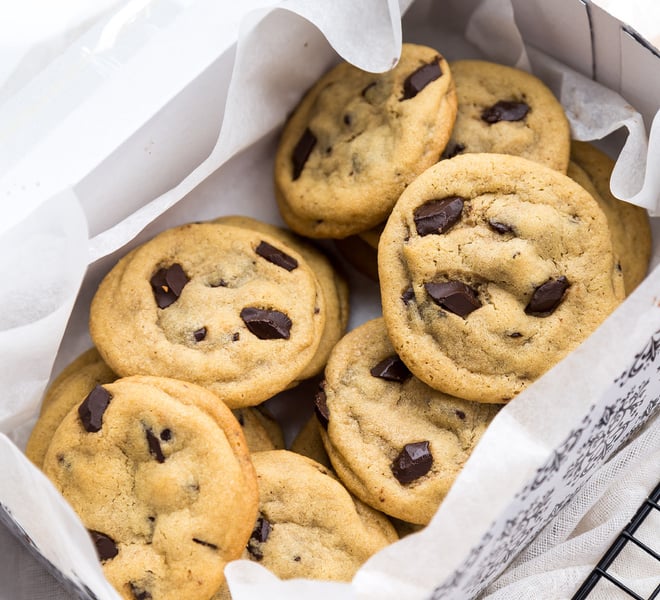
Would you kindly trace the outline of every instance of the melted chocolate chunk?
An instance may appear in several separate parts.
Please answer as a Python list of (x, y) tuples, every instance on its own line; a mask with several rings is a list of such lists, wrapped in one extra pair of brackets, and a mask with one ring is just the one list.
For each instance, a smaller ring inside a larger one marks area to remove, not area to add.
[(552, 278), (536, 288), (528, 304), (525, 309), (525, 313), (534, 316), (543, 317), (551, 315), (561, 302), (564, 296), (565, 291), (570, 287), (570, 283), (565, 276), (561, 276), (555, 279)]
[(493, 124), (502, 121), (519, 121), (525, 118), (531, 108), (525, 102), (503, 101), (498, 101), (497, 103), (487, 108), (482, 112), (481, 119), (489, 124)]
[(180, 264), (176, 263), (169, 267), (159, 269), (152, 277), (150, 281), (156, 302), (159, 308), (163, 309), (174, 303), (179, 297), (184, 287), (190, 281)]
[(330, 418), (329, 409), (327, 405), (327, 399), (325, 391), (325, 382), (321, 382), (319, 385), (319, 389), (316, 394), (314, 400), (314, 412), (320, 424), (327, 430), (329, 419)]
[(407, 305), (416, 298), (415, 297), (414, 291), (412, 287), (408, 287), (403, 293), (401, 296), (401, 298), (405, 305)]
[(448, 231), (460, 220), (464, 204), (464, 199), (457, 196), (451, 196), (441, 199), (435, 199), (420, 206), (414, 211), (413, 216), (416, 227), (417, 233), (421, 236), (432, 234), (442, 234)]
[(386, 357), (370, 370), (370, 374), (375, 377), (384, 379), (390, 381), (399, 382), (403, 382), (410, 378), (412, 375), (407, 367), (397, 355), (391, 355), (393, 356)]
[(145, 431), (149, 449), (150, 454), (160, 463), (165, 463), (165, 457), (160, 446), (159, 440), (153, 433), (149, 428)]
[(475, 290), (461, 281), (453, 280), (453, 281), (429, 283), (424, 284), (426, 291), (437, 304), (443, 308), (461, 317), (465, 318), (473, 311), (481, 307), (481, 303)]
[(240, 314), (241, 318), (251, 333), (260, 339), (289, 339), (292, 323), (286, 314), (276, 310), (269, 310), (252, 307), (245, 307)]
[(465, 145), (461, 143), (457, 143), (446, 147), (441, 156), (441, 159), (449, 159), (461, 153), (465, 150)]
[(257, 254), (272, 263), (289, 271), (295, 270), (298, 266), (297, 260), (271, 245), (263, 241), (262, 240), (255, 250)]
[(432, 62), (424, 65), (419, 68), (408, 76), (404, 82), (403, 89), (403, 96), (400, 100), (406, 100), (414, 97), (430, 83), (435, 80), (441, 77), (442, 73), (438, 58)]
[(391, 469), (393, 474), (399, 482), (403, 484), (412, 482), (426, 474), (430, 469), (433, 463), (433, 458), (429, 448), (429, 441), (422, 441), (413, 443), (406, 444), (392, 464)]
[(253, 531), (246, 547), (249, 553), (259, 562), (263, 557), (263, 554), (258, 545), (266, 542), (270, 534), (272, 527), (270, 523), (261, 515), (257, 520)]
[(193, 336), (195, 341), (198, 342), (202, 341), (206, 338), (207, 331), (206, 327), (201, 327), (201, 328), (193, 332)]
[(112, 398), (111, 394), (100, 385), (96, 385), (94, 389), (89, 394), (81, 404), (78, 409), (78, 413), (82, 424), (86, 431), (92, 433), (100, 431), (102, 424), (103, 416)]
[(197, 538), (193, 538), (193, 542), (210, 548), (214, 550), (218, 550), (218, 546), (212, 543), (208, 542), (202, 540)]
[(94, 530), (89, 530), (93, 542), (96, 548), (99, 560), (103, 561), (111, 559), (117, 555), (119, 551), (114, 540), (105, 534)]
[(293, 150), (292, 159), (293, 171), (292, 178), (294, 181), (298, 179), (311, 153), (317, 142), (316, 136), (307, 127)]
[(508, 224), (492, 219), (488, 221), (488, 223), (491, 229), (500, 234), (505, 234), (514, 233), (514, 227)]
[(133, 596), (135, 600), (151, 600), (152, 596), (150, 592), (143, 588), (138, 584), (134, 582), (129, 582), (130, 591)]

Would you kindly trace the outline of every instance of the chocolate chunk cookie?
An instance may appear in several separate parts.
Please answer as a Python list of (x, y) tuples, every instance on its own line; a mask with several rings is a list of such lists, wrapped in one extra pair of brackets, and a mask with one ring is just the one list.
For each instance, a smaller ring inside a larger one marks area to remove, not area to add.
[(106, 577), (125, 599), (179, 600), (183, 598), (210, 598), (224, 581), (223, 569), (227, 562), (239, 557), (250, 536), (257, 513), (258, 493), (255, 475), (240, 426), (228, 408), (210, 391), (193, 384), (164, 378), (138, 376), (121, 379), (96, 388), (66, 415), (54, 434), (44, 460), (43, 470), (81, 518), (95, 543)]
[(349, 317), (349, 290), (347, 280), (342, 274), (322, 251), (289, 230), (279, 227), (245, 216), (232, 215), (218, 218), (214, 222), (245, 228), (266, 234), (281, 240), (303, 256), (316, 276), (325, 300), (326, 313), (325, 318), (325, 326), (317, 352), (305, 369), (299, 374), (298, 379), (302, 380), (310, 378), (319, 373), (325, 365), (328, 356), (333, 346), (345, 333)]
[(458, 101), (458, 112), (451, 137), (442, 157), (449, 158), (458, 154), (488, 152), (517, 155), (540, 163), (565, 173), (568, 165), (570, 148), (570, 131), (569, 124), (562, 107), (551, 91), (541, 80), (522, 70), (486, 61), (472, 60), (462, 60), (451, 63)]
[(347, 488), (367, 504), (408, 523), (427, 524), (450, 488), (486, 428), (500, 408), (496, 405), (465, 401), (430, 388), (411, 373), (396, 354), (388, 337), (383, 318), (378, 318), (367, 322), (348, 333), (335, 347), (328, 363), (324, 388), (317, 400), (321, 407), (321, 435), (334, 469)]
[(349, 64), (342, 63), (323, 76), (305, 96), (285, 125), (275, 159), (275, 184), (277, 201), (284, 220), (296, 233), (315, 238), (342, 238), (373, 227), (385, 219), (402, 190), (418, 174), (437, 161), (449, 138), (456, 114), (456, 99), (452, 76), (446, 61), (436, 50), (425, 46), (404, 44), (399, 62), (392, 70), (382, 74), (364, 72)]
[(161, 233), (121, 259), (102, 281), (92, 301), (90, 315), (90, 333), (100, 353), (111, 368), (121, 376), (140, 374), (163, 376), (194, 382), (215, 391), (232, 408), (258, 404), (284, 389), (297, 379), (316, 354), (325, 326), (325, 300), (317, 278), (301, 255), (278, 239), (247, 229), (212, 223), (197, 223), (176, 227)]
[[(259, 514), (242, 558), (257, 561), (282, 579), (300, 578), (345, 581), (350, 581), (360, 566), (372, 555), (398, 538), (393, 526), (383, 514), (368, 507), (349, 493), (333, 474), (320, 464), (308, 458), (286, 450), (255, 453), (252, 457), (259, 485)], [(227, 586), (214, 599), (230, 598)]]
[(275, 420), (263, 415), (257, 407), (244, 407), (232, 411), (241, 426), (248, 448), (251, 453), (284, 448), (284, 438), (282, 430), (280, 426)]
[(607, 220), (594, 199), (570, 178), (556, 171), (520, 157), (492, 154), (468, 154), (438, 163), (414, 181), (403, 193), (383, 231), (379, 247), (379, 269), (383, 314), (394, 348), (411, 371), (431, 387), (462, 398), (484, 402), (507, 402), (580, 344), (623, 299), (623, 281), (614, 261)]
[(648, 270), (652, 248), (652, 239), (648, 214), (645, 209), (620, 200), (611, 194), (609, 182), (615, 161), (591, 144), (584, 142), (572, 141), (571, 146), (571, 164), (569, 168), (568, 175), (586, 188), (596, 200), (606, 216), (611, 233), (614, 252), (618, 259), (623, 275), (626, 294), (630, 294), (645, 277)]
[(28, 440), (25, 452), (28, 458), (38, 467), (42, 466), (44, 457), (55, 430), (62, 420), (72, 407), (77, 405), (98, 385), (109, 383), (117, 379), (117, 375), (110, 369), (100, 356), (94, 347), (79, 356), (71, 363), (67, 365), (47, 389), (43, 398), (41, 411)]

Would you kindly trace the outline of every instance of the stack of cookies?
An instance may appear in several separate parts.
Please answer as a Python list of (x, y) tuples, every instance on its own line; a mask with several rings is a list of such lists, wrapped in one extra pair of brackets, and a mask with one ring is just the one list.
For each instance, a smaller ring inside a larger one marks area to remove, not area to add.
[[(224, 564), (240, 557), (260, 562), (281, 578), (301, 577), (349, 581), (363, 562), (386, 545), (428, 523), (484, 432), (502, 406), (578, 346), (644, 277), (651, 251), (647, 213), (613, 198), (607, 185), (613, 162), (592, 146), (572, 141), (564, 112), (548, 88), (528, 73), (482, 61), (448, 62), (433, 48), (404, 43), (401, 59), (393, 70), (376, 76), (342, 63), (318, 80), (286, 122), (275, 159), (275, 197), (288, 230), (237, 215), (181, 225), (163, 232), (126, 254), (103, 279), (91, 304), (89, 328), (95, 346), (67, 367), (50, 385), (26, 451), (74, 507), (89, 530), (110, 583), (127, 599), (228, 599)], [(349, 313), (348, 281), (310, 238), (333, 239), (350, 262), (379, 281), (382, 315), (346, 333)], [(287, 450), (281, 424), (261, 412), (264, 401), (315, 376), (321, 383), (314, 402), (315, 414)]]

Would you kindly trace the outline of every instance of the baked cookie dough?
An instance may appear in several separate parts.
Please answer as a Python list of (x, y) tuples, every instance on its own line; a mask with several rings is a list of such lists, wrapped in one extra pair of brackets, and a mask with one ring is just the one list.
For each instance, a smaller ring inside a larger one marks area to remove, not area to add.
[(298, 375), (298, 379), (303, 380), (313, 377), (322, 371), (332, 348), (345, 332), (348, 324), (350, 308), (348, 283), (345, 277), (322, 251), (292, 232), (282, 228), (245, 216), (232, 215), (218, 218), (213, 222), (242, 227), (266, 234), (281, 240), (303, 256), (318, 279), (325, 301), (326, 312), (325, 327), (316, 353), (305, 369)]
[(450, 64), (455, 83), (458, 102), (458, 111), (451, 137), (443, 155), (447, 159), (458, 154), (487, 152), (517, 155), (540, 163), (565, 173), (569, 162), (570, 142), (570, 127), (562, 107), (549, 88), (539, 78), (519, 69), (482, 60), (459, 60)]
[(91, 337), (105, 361), (118, 375), (154, 375), (190, 381), (211, 389), (231, 408), (258, 404), (283, 390), (298, 378), (316, 354), (325, 326), (325, 300), (317, 278), (301, 255), (278, 239), (248, 229), (213, 223), (192, 223), (162, 232), (121, 259), (102, 281), (91, 303), (90, 318)]
[(624, 295), (621, 272), (616, 268), (607, 220), (591, 195), (567, 176), (521, 157), (492, 154), (465, 154), (438, 163), (415, 180), (402, 195), (386, 225), (379, 244), (379, 269), (383, 314), (395, 351), (415, 375), (434, 388), (462, 398), (484, 402), (507, 402), (575, 348), (617, 307)]
[(38, 467), (42, 467), (44, 457), (55, 430), (72, 407), (79, 404), (96, 386), (112, 382), (118, 377), (102, 359), (94, 347), (83, 353), (63, 369), (61, 373), (55, 378), (44, 394), (41, 411), (28, 440), (25, 452), (27, 457)]
[[(649, 217), (647, 211), (640, 207), (618, 199), (611, 193), (609, 183), (615, 161), (591, 144), (584, 142), (572, 141), (571, 146), (571, 164), (569, 168), (568, 175), (589, 190), (596, 200), (606, 216), (612, 237), (613, 249), (622, 270), (626, 295), (630, 294), (646, 276), (650, 261), (652, 249), (652, 238)], [(582, 170), (591, 184), (591, 189), (587, 188), (584, 177), (579, 174), (578, 169)]]
[[(259, 485), (259, 514), (242, 558), (256, 561), (282, 579), (301, 578), (340, 581), (350, 581), (361, 565), (373, 554), (398, 539), (396, 532), (387, 518), (381, 513), (370, 508), (350, 494), (331, 472), (314, 460), (286, 450), (255, 453), (252, 457)], [(218, 600), (231, 597), (226, 585), (213, 600)]]
[(446, 61), (435, 49), (420, 45), (403, 44), (400, 60), (392, 70), (382, 74), (364, 72), (347, 63), (341, 63), (319, 79), (298, 105), (284, 127), (275, 159), (274, 174), (277, 200), (283, 219), (293, 231), (312, 238), (342, 238), (369, 229), (385, 219), (405, 186), (418, 174), (438, 160), (449, 138), (456, 114), (456, 99), (452, 76)]
[(258, 493), (255, 475), (240, 426), (229, 409), (208, 390), (194, 384), (163, 378), (137, 376), (122, 379), (96, 388), (67, 414), (55, 432), (44, 460), (43, 470), (80, 517), (95, 543), (106, 577), (124, 599), (151, 598), (155, 600), (209, 599), (224, 581), (223, 569), (227, 562), (239, 557), (249, 538), (257, 515)]
[(320, 428), (322, 439), (336, 473), (350, 491), (370, 506), (406, 522), (425, 525), (429, 522), (500, 406), (466, 401), (432, 389), (410, 373), (394, 351), (381, 317), (367, 322), (348, 333), (335, 347), (326, 368), (325, 386), (317, 399), (318, 413), (323, 424)]

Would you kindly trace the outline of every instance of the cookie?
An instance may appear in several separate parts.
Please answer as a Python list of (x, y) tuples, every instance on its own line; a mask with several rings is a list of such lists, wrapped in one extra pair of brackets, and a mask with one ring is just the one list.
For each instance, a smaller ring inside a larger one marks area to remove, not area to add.
[(232, 412), (241, 426), (248, 448), (251, 453), (284, 448), (284, 439), (282, 430), (278, 423), (262, 414), (256, 407), (246, 407), (239, 409), (234, 409)]
[(44, 460), (43, 470), (80, 517), (95, 543), (106, 577), (124, 599), (151, 598), (155, 599), (210, 598), (224, 581), (223, 569), (227, 562), (239, 557), (250, 536), (257, 513), (258, 493), (255, 475), (240, 426), (228, 408), (209, 390), (193, 384), (164, 378), (138, 376), (119, 379), (112, 383), (96, 387), (84, 401), (67, 414), (55, 432)]
[(244, 227), (279, 239), (302, 255), (318, 279), (325, 300), (326, 314), (326, 323), (317, 352), (305, 369), (297, 377), (302, 380), (310, 378), (318, 374), (324, 367), (331, 349), (346, 331), (349, 317), (349, 290), (347, 280), (331, 262), (323, 252), (292, 232), (282, 228), (245, 216), (234, 215), (217, 218), (214, 222), (233, 226)]
[(98, 385), (109, 383), (117, 379), (117, 375), (112, 371), (102, 359), (95, 348), (91, 348), (76, 358), (73, 362), (66, 366), (48, 388), (45, 393), (40, 414), (32, 430), (25, 449), (26, 456), (38, 467), (42, 466), (45, 454), (55, 430), (65, 416), (73, 406), (77, 405)]
[(300, 234), (314, 238), (342, 238), (369, 229), (385, 219), (405, 186), (418, 174), (438, 160), (449, 138), (456, 114), (456, 99), (451, 72), (445, 59), (434, 49), (422, 45), (403, 44), (400, 60), (392, 70), (381, 74), (367, 73), (347, 63), (339, 64), (319, 79), (298, 105), (284, 127), (275, 158), (274, 173), (276, 197), (282, 217), (290, 228)]
[(322, 423), (321, 436), (335, 471), (347, 488), (365, 503), (401, 520), (416, 524), (428, 524), (483, 433), (501, 406), (466, 401), (434, 390), (412, 375), (396, 354), (389, 339), (383, 319), (377, 317), (350, 331), (335, 347), (325, 370), (325, 384), (317, 399), (317, 413)]
[(584, 186), (583, 180), (579, 180), (580, 175), (576, 174), (576, 167), (581, 168), (590, 181), (595, 191), (590, 191), (605, 214), (611, 231), (613, 248), (622, 270), (626, 294), (630, 294), (645, 277), (648, 271), (652, 249), (652, 240), (649, 216), (645, 209), (618, 199), (611, 193), (609, 183), (615, 161), (591, 144), (584, 142), (572, 141), (571, 146), (571, 158), (573, 166), (569, 168), (569, 175)]
[(191, 381), (215, 391), (231, 409), (258, 404), (283, 390), (298, 378), (316, 354), (325, 326), (325, 300), (316, 277), (301, 255), (275, 238), (242, 228), (210, 223), (194, 223), (173, 228), (159, 234), (121, 259), (102, 281), (91, 303), (90, 316), (91, 337), (105, 361), (119, 375), (154, 375)]
[(492, 154), (468, 154), (441, 161), (415, 180), (402, 195), (386, 225), (379, 244), (379, 270), (383, 315), (396, 352), (415, 375), (435, 389), (466, 399), (484, 402), (507, 402), (575, 348), (615, 309), (624, 296), (622, 275), (615, 265), (607, 220), (591, 195), (567, 176), (521, 157)]
[(319, 421), (313, 414), (305, 423), (292, 442), (290, 450), (314, 460), (327, 468), (332, 469), (332, 465), (325, 449), (321, 436)]
[[(259, 485), (259, 514), (251, 537), (241, 558), (256, 561), (282, 579), (300, 578), (341, 581), (350, 581), (361, 565), (372, 555), (398, 538), (393, 526), (385, 516), (365, 505), (350, 494), (331, 472), (311, 459), (286, 450), (255, 453), (252, 457)], [(230, 598), (227, 588), (215, 598)]]
[(335, 245), (344, 259), (365, 276), (374, 281), (378, 281), (377, 251), (380, 235), (384, 226), (384, 222), (376, 226), (363, 232), (340, 239), (334, 240)]
[(450, 64), (455, 83), (458, 102), (458, 111), (451, 138), (442, 157), (447, 158), (464, 153), (480, 153), (489, 152), (521, 156), (565, 173), (569, 162), (570, 144), (570, 127), (562, 107), (551, 91), (541, 80), (522, 70), (486, 61), (474, 60), (460, 60)]
[(83, 352), (70, 363), (65, 366), (51, 382), (45, 392), (41, 402), (40, 412), (43, 412), (50, 404), (52, 400), (58, 396), (58, 388), (63, 382), (68, 381), (70, 376), (79, 372), (84, 373), (89, 367), (91, 370), (91, 378), (97, 383), (104, 383), (103, 379), (107, 379), (107, 383), (117, 376), (111, 371), (107, 374), (97, 379), (94, 374), (97, 370), (102, 374), (108, 368), (95, 347), (93, 347)]

